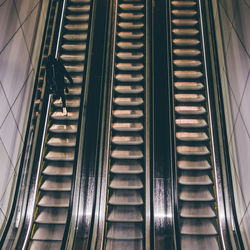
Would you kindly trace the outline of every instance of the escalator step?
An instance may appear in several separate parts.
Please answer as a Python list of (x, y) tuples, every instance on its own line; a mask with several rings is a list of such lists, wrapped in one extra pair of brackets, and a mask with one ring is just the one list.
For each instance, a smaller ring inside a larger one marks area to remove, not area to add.
[(195, 57), (199, 55), (201, 54), (199, 53), (201, 53), (199, 49), (174, 49), (173, 51), (174, 55), (183, 57)]
[(217, 236), (189, 236), (183, 235), (181, 238), (181, 249), (184, 250), (191, 250), (196, 249), (209, 250), (213, 249), (214, 250), (219, 250), (220, 248), (218, 243)]
[(198, 79), (202, 77), (203, 75), (204, 74), (199, 71), (192, 70), (188, 71), (184, 70), (180, 71), (181, 70), (175, 70), (174, 72), (174, 76), (178, 79), (186, 79), (184, 78), (193, 79)]
[(195, 156), (202, 156), (209, 155), (210, 153), (209, 149), (205, 146), (177, 146), (177, 152), (182, 155)]
[(196, 220), (192, 219), (184, 219), (180, 230), (181, 234), (190, 235), (216, 235), (218, 234), (216, 229), (215, 226), (211, 220), (203, 219)]
[(56, 178), (48, 178), (47, 176), (43, 182), (40, 188), (41, 190), (46, 191), (71, 191), (71, 178), (69, 177), (61, 177), (59, 181), (59, 179), (55, 177)]
[(178, 27), (181, 26), (193, 26), (199, 23), (198, 22), (196, 19), (175, 19), (172, 21), (174, 25)]
[(68, 63), (77, 62), (81, 62), (83, 63), (85, 56), (83, 54), (75, 55), (71, 55), (71, 54), (69, 55), (65, 54), (61, 54), (60, 58), (65, 62), (70, 62)]
[(135, 71), (142, 70), (144, 67), (145, 66), (141, 63), (117, 63), (116, 66), (117, 69), (122, 70), (131, 71)]
[(137, 94), (143, 92), (143, 87), (140, 85), (136, 85), (132, 84), (134, 85), (118, 85), (114, 87), (115, 91), (119, 93), (120, 94)]
[(108, 228), (107, 237), (109, 239), (121, 239), (125, 240), (136, 239), (143, 239), (143, 234), (141, 225), (139, 225), (136, 223), (111, 223), (109, 230)]
[(207, 170), (212, 168), (210, 164), (209, 165), (208, 161), (202, 160), (204, 161), (178, 161), (177, 164), (179, 169), (186, 170)]
[(202, 204), (184, 202), (180, 210), (180, 216), (184, 218), (216, 218), (216, 215), (210, 204), (206, 203), (200, 203)]
[[(174, 28), (176, 29), (172, 29), (174, 30), (172, 31), (174, 35), (179, 36), (195, 36), (200, 32), (197, 29), (193, 28)], [(196, 40), (186, 40), (186, 38), (183, 42), (183, 40), (181, 41), (182, 43), (185, 42), (191, 42), (190, 46), (191, 44), (193, 45), (197, 43), (198, 44)], [(175, 40), (174, 42), (176, 42)]]
[(143, 9), (144, 7), (144, 5), (142, 4), (137, 4), (129, 3), (127, 4), (119, 4), (119, 6), (122, 10), (127, 11), (138, 11)]
[(84, 5), (80, 6), (82, 5), (77, 6), (71, 5), (72, 6), (68, 6), (67, 9), (68, 10), (73, 13), (75, 14), (79, 13), (81, 14), (85, 12), (89, 12), (90, 10), (90, 5)]
[(139, 82), (143, 80), (144, 79), (142, 74), (117, 74), (115, 77), (115, 79), (121, 82)]
[(77, 42), (79, 41), (83, 42), (87, 40), (87, 33), (70, 34), (67, 34), (67, 33), (63, 35), (63, 37), (65, 40)]
[(186, 173), (184, 172), (182, 172), (178, 180), (178, 183), (181, 185), (212, 185), (213, 183), (210, 177), (205, 173), (204, 174), (196, 171), (189, 174), (188, 174), (190, 171)]
[(52, 137), (48, 140), (47, 145), (55, 147), (75, 147), (76, 145), (76, 137), (74, 136), (67, 136), (67, 137), (65, 136), (64, 138), (58, 137)]
[(135, 29), (140, 29), (144, 27), (144, 24), (141, 22), (135, 22), (137, 23), (133, 22), (121, 22), (117, 24), (119, 25), (118, 26), (121, 28), (127, 30), (125, 29), (137, 30)]
[(176, 138), (181, 141), (194, 141), (192, 142), (199, 141), (204, 141), (208, 140), (208, 135), (207, 137), (206, 133), (202, 132), (177, 132), (176, 134)]
[(143, 217), (140, 208), (132, 206), (116, 206), (111, 209), (111, 211), (108, 217), (108, 221), (113, 222), (141, 222), (143, 221)]
[(207, 122), (203, 119), (176, 119), (176, 125), (182, 128), (202, 128), (207, 127)]
[(144, 54), (139, 52), (120, 52), (116, 54), (117, 57), (122, 60), (135, 60), (142, 59), (144, 56)]
[(143, 143), (143, 138), (140, 136), (127, 136), (117, 135), (113, 137), (112, 138), (112, 143), (116, 144), (117, 145), (139, 145)]
[(143, 38), (144, 34), (143, 32), (137, 32), (139, 31), (135, 32), (135, 31), (128, 32), (122, 31), (124, 32), (118, 32), (118, 37), (124, 40), (131, 40), (135, 39), (134, 40)]
[(121, 41), (123, 42), (118, 42), (117, 45), (120, 49), (133, 49), (131, 50), (139, 49), (143, 48), (144, 44), (141, 42), (135, 41), (137, 42), (127, 42)]
[(139, 174), (143, 173), (143, 167), (136, 161), (131, 161), (127, 162), (121, 161), (115, 161), (114, 164), (111, 165), (111, 169), (109, 170), (113, 173), (120, 174)]
[(73, 23), (65, 25), (65, 29), (72, 32), (87, 31), (88, 29), (88, 23)]
[[(173, 44), (177, 46), (195, 46), (199, 44), (201, 42), (197, 39), (183, 38), (182, 39), (180, 38), (178, 39), (173, 39)], [(176, 32), (176, 34), (180, 34), (180, 32)], [(190, 35), (189, 31), (188, 34)], [(192, 31), (191, 33), (193, 33)], [(195, 33), (196, 35), (196, 32)]]
[(176, 89), (181, 90), (200, 90), (204, 88), (204, 85), (202, 83), (196, 82), (175, 82), (174, 85)]
[(68, 208), (56, 208), (58, 209), (52, 208), (40, 208), (38, 212), (37, 218), (35, 220), (36, 223), (41, 224), (56, 224), (54, 225), (61, 224), (66, 224), (67, 216), (68, 212)]
[(73, 74), (72, 79), (74, 84), (82, 84), (83, 78), (83, 76), (81, 75), (74, 76)]
[(197, 11), (193, 10), (188, 10), (190, 9), (186, 10), (181, 10), (177, 9), (179, 10), (175, 9), (177, 10), (172, 10), (172, 14), (177, 17), (192, 17), (196, 15), (197, 13)]
[(182, 114), (185, 115), (201, 115), (206, 113), (206, 109), (204, 107), (200, 106), (176, 106), (175, 109), (176, 113)]
[(192, 7), (196, 5), (196, 2), (194, 1), (171, 1), (171, 4), (176, 7)]
[(73, 161), (74, 159), (74, 151), (72, 150), (70, 150), (66, 152), (62, 151), (49, 151), (47, 155), (45, 157), (46, 160), (55, 161)]
[(49, 163), (45, 168), (42, 173), (43, 175), (54, 176), (72, 176), (73, 170), (73, 164), (70, 162), (63, 162), (59, 163)]
[(77, 125), (73, 124), (56, 124), (56, 123), (52, 125), (49, 129), (50, 132), (56, 133), (60, 133), (67, 134), (76, 133), (77, 131)]
[(106, 245), (106, 249), (113, 249), (126, 250), (130, 249), (143, 250), (143, 240), (123, 240), (107, 239)]
[(69, 207), (70, 195), (68, 192), (46, 192), (42, 192), (39, 198), (38, 206), (43, 207)]
[(201, 66), (201, 61), (199, 60), (190, 59), (186, 60), (188, 59), (183, 60), (177, 59), (179, 60), (174, 60), (173, 62), (175, 66), (180, 67), (197, 67)]
[(111, 157), (115, 159), (139, 159), (143, 158), (143, 152), (138, 148), (128, 149), (116, 148), (118, 149), (114, 149), (111, 153)]
[(127, 131), (131, 132), (136, 131), (141, 131), (143, 128), (143, 124), (141, 123), (126, 123), (122, 122), (124, 123), (114, 123), (112, 124), (112, 128), (117, 131)]
[(74, 83), (73, 85), (69, 85), (68, 87), (69, 91), (69, 94), (72, 96), (77, 96), (81, 95), (82, 88), (77, 86), (74, 86)]
[[(71, 99), (67, 98), (66, 101), (66, 107), (79, 108), (80, 104), (80, 98), (75, 97), (77, 98)], [(62, 101), (58, 99), (54, 101), (53, 104), (56, 107), (62, 107)]]
[(74, 22), (84, 22), (89, 20), (89, 14), (81, 14), (83, 15), (79, 14), (81, 15), (66, 15), (66, 19), (69, 21)]
[(75, 65), (65, 65), (65, 67), (68, 72), (68, 73), (72, 74), (70, 73), (79, 73), (83, 72), (84, 68), (83, 62), (82, 64), (77, 63), (79, 64)]
[(179, 194), (179, 199), (182, 201), (186, 201), (203, 202), (207, 202), (214, 201), (214, 198), (210, 190), (206, 187), (202, 187), (202, 186), (197, 189), (195, 189), (191, 186), (183, 186), (180, 191)]
[(137, 98), (135, 97), (116, 97), (118, 98), (114, 98), (113, 102), (118, 105), (123, 106), (135, 106), (142, 105), (143, 103), (143, 99), (138, 97)]
[(62, 244), (61, 240), (57, 241), (53, 241), (37, 240), (31, 240), (30, 246), (29, 248), (30, 250), (47, 249), (61, 249), (61, 244)]
[(67, 116), (64, 116), (62, 112), (52, 112), (54, 113), (50, 116), (54, 119), (57, 120), (78, 120), (79, 116), (79, 112), (68, 112)]
[(142, 13), (119, 13), (118, 16), (123, 20), (141, 20), (144, 16), (144, 14)]
[(63, 238), (63, 234), (65, 229), (65, 225), (48, 225), (38, 224), (35, 229), (34, 234), (31, 238), (34, 240), (44, 240), (46, 241), (53, 240), (51, 241), (60, 240)]
[(111, 195), (109, 202), (110, 205), (121, 205), (138, 206), (143, 205), (143, 202), (142, 197), (139, 191), (133, 190), (114, 190)]
[(174, 95), (176, 100), (176, 101), (181, 102), (201, 102), (205, 101), (205, 97), (201, 94), (176, 94)]
[(62, 45), (62, 49), (64, 49), (64, 51), (68, 51), (72, 52), (73, 51), (80, 52), (84, 52), (86, 49), (86, 44), (84, 43), (80, 44), (76, 44), (78, 45), (74, 44), (64, 44)]
[(128, 175), (122, 174), (124, 175), (115, 175), (110, 182), (110, 183), (109, 187), (113, 189), (125, 189), (125, 190), (129, 189), (138, 190), (136, 189), (141, 189), (143, 188), (143, 184), (140, 178), (136, 175)]
[(113, 110), (113, 115), (118, 118), (141, 118), (143, 115), (143, 111), (141, 110)]

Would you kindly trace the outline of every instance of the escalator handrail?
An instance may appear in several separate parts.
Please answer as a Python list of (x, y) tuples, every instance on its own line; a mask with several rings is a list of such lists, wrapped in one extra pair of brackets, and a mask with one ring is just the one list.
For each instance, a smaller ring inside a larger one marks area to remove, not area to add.
[[(173, 211), (174, 231), (175, 245), (176, 249), (181, 249), (181, 245), (180, 244), (181, 240), (180, 235), (180, 228), (178, 215), (179, 211), (178, 196), (178, 180), (177, 157), (177, 152), (175, 151), (176, 147), (176, 140), (175, 136), (173, 136), (171, 142), (171, 155), (172, 175), (173, 179), (172, 183), (173, 197)], [(173, 67), (172, 63), (170, 63), (169, 68), (169, 82), (171, 82), (171, 85), (169, 89), (169, 94), (170, 124), (171, 133), (174, 135), (176, 134), (175, 121), (175, 111), (174, 106), (175, 108), (174, 99), (174, 76)], [(171, 5), (171, 1), (168, 1), (167, 12), (169, 22), (168, 23), (168, 28), (170, 32), (168, 32), (168, 42), (169, 44), (168, 49), (169, 53), (168, 55), (171, 62), (173, 61), (173, 57), (172, 52), (173, 48), (172, 39), (173, 41), (172, 32), (172, 26)]]
[[(31, 99), (31, 104), (29, 110), (29, 114), (26, 127), (27, 127), (25, 134), (23, 148), (21, 155), (20, 166), (16, 183), (16, 188), (17, 190), (21, 186), (23, 174), (25, 172), (28, 165), (30, 153), (32, 149), (31, 145), (32, 145), (33, 140), (34, 130), (33, 126), (35, 122), (34, 117), (35, 102), (37, 91), (37, 86), (38, 86), (40, 70), (38, 70), (36, 74), (34, 86), (33, 87), (33, 91)], [(20, 194), (20, 192), (15, 192), (9, 217), (0, 241), (0, 249), (2, 249), (13, 220), (15, 211), (18, 203), (18, 198)], [(42, 63), (43, 49), (45, 46), (46, 41), (45, 40), (46, 36), (46, 32), (45, 31), (42, 37), (41, 48), (38, 61), (37, 68), (40, 69)], [(47, 29), (51, 10), (53, 1), (49, 1), (48, 9), (45, 22), (45, 29)]]
[[(174, 145), (172, 133), (171, 110), (170, 92), (169, 90), (171, 86), (170, 66), (170, 57), (169, 40), (170, 42), (168, 27), (167, 1), (163, 0), (155, 2), (153, 13), (153, 45), (152, 43), (153, 51), (153, 67), (152, 71), (153, 77), (152, 82), (153, 96), (152, 100), (153, 108), (153, 138), (152, 142), (153, 146), (153, 180), (154, 178), (153, 193), (154, 221), (154, 249), (161, 247), (161, 249), (167, 248), (171, 250), (175, 249), (175, 215), (173, 212), (173, 196), (174, 192), (173, 183), (173, 172), (174, 164), (173, 151)], [(158, 186), (157, 180), (164, 180), (164, 189), (162, 186)], [(162, 243), (164, 234), (164, 244)], [(157, 213), (160, 208), (159, 216)]]

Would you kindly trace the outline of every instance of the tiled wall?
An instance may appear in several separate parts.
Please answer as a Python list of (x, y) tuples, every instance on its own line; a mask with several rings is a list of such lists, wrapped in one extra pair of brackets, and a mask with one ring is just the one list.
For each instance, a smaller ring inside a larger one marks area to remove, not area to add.
[(41, 34), (38, 34), (37, 30), (41, 23), (44, 23), (46, 15), (45, 9), (41, 8), (42, 0), (0, 0), (0, 28), (1, 32), (0, 39), (0, 230), (7, 217), (9, 207), (9, 200), (13, 184), (18, 172), (20, 157), (26, 129), (25, 125), (27, 121), (29, 107), (36, 70), (37, 59), (39, 56), (39, 42), (41, 45)]
[(226, 107), (229, 147), (231, 160), (231, 164), (234, 186), (235, 198), (237, 209), (238, 220), (246, 249), (250, 249), (250, 185), (249, 187), (250, 179), (250, 56), (250, 0), (220, 0), (213, 2), (218, 6), (218, 10), (214, 13), (216, 21), (220, 20), (220, 24), (222, 39), (222, 47), (218, 47), (220, 56), (224, 53), (225, 65), (221, 64), (222, 87), (228, 95), (228, 107)]

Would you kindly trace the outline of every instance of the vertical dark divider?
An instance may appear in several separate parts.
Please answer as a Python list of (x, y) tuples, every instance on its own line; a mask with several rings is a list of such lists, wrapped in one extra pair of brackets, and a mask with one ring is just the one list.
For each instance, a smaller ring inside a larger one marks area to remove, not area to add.
[(154, 1), (153, 12), (153, 25), (152, 29), (153, 41), (153, 98), (152, 96), (153, 102), (153, 193), (154, 247), (156, 249), (174, 249), (174, 236), (173, 193), (173, 186), (172, 169), (174, 169), (174, 162), (172, 158), (172, 133), (171, 104), (170, 95), (171, 81), (169, 71), (169, 59), (170, 55), (169, 50), (169, 46), (167, 16), (168, 15), (167, 11), (166, 0)]
[[(94, 11), (93, 30), (92, 48), (88, 57), (91, 62), (89, 66), (89, 84), (85, 120), (85, 133), (83, 146), (82, 154), (83, 161), (82, 162), (82, 168), (80, 194), (80, 198), (76, 230), (75, 236), (74, 249), (87, 249), (90, 241), (93, 221), (97, 177), (96, 177), (98, 161), (98, 157), (100, 130), (103, 96), (104, 80), (105, 54), (107, 43), (107, 26), (109, 1), (101, 1), (97, 0), (95, 8), (91, 11)], [(86, 205), (91, 209), (91, 213), (86, 213)]]

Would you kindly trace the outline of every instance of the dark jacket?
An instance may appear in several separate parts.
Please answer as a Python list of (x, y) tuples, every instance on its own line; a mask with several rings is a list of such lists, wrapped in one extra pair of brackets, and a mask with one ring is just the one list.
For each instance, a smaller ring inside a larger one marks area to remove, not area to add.
[(72, 85), (73, 81), (70, 75), (67, 71), (64, 66), (60, 60), (57, 60), (51, 57), (49, 57), (46, 66), (46, 80), (47, 84), (50, 84), (50, 89), (54, 91), (55, 91), (53, 84), (56, 84), (57, 89), (56, 92), (63, 92), (65, 88), (67, 88), (64, 80), (64, 76), (66, 76)]

